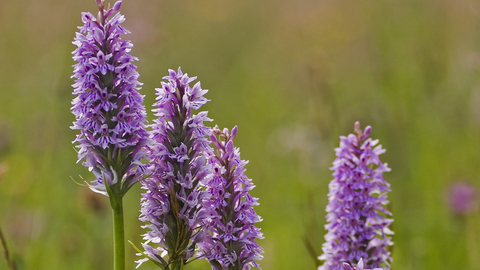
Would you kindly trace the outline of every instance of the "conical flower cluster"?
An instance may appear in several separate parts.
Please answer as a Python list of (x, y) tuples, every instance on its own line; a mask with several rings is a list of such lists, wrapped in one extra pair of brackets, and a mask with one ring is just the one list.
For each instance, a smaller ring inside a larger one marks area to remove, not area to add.
[(146, 115), (143, 103), (143, 96), (137, 92), (141, 84), (138, 80), (139, 75), (133, 62), (139, 60), (129, 54), (133, 46), (130, 41), (121, 39), (121, 35), (130, 33), (120, 25), (125, 21), (124, 16), (117, 12), (121, 6), (121, 1), (116, 2), (112, 8), (104, 9), (102, 1), (97, 1), (99, 8), (98, 18), (88, 12), (81, 13), (84, 25), (79, 28), (73, 43), (77, 47), (73, 52), (73, 59), (77, 62), (74, 66), (74, 98), (71, 109), (76, 119), (71, 128), (80, 131), (74, 143), (78, 143), (78, 159), (95, 174), (96, 178), (89, 186), (94, 191), (108, 196), (112, 194), (122, 197), (134, 183), (140, 180), (147, 166), (140, 161), (145, 155), (144, 146), (148, 140), (148, 134), (145, 130)]
[(328, 231), (325, 237), (326, 241), (323, 246), (323, 254), (318, 258), (325, 263), (317, 269), (322, 270), (342, 270), (344, 262), (355, 264), (363, 258), (362, 265), (368, 268), (389, 267), (392, 260), (387, 247), (393, 245), (390, 235), (394, 233), (388, 228), (393, 220), (388, 218), (392, 214), (383, 206), (388, 203), (387, 192), (391, 190), (389, 183), (384, 180), (383, 173), (391, 170), (379, 160), (379, 155), (385, 152), (380, 145), (376, 146), (379, 142), (368, 137), (371, 131), (370, 125), (362, 132), (360, 124), (355, 122), (355, 134), (340, 137), (340, 147), (335, 149), (337, 157), (333, 163), (334, 179), (329, 183), (329, 202), (326, 209), (328, 223), (325, 227)]
[[(164, 267), (168, 266), (172, 269), (179, 269), (194, 255), (196, 243), (202, 240), (204, 233), (202, 222), (205, 212), (201, 203), (206, 194), (202, 185), (210, 174), (210, 167), (206, 162), (206, 156), (212, 151), (207, 138), (210, 134), (210, 128), (205, 127), (204, 121), (212, 121), (207, 116), (207, 112), (203, 111), (195, 115), (192, 110), (197, 110), (208, 101), (203, 95), (208, 91), (201, 88), (199, 81), (192, 87), (190, 85), (197, 77), (189, 77), (181, 72), (180, 67), (177, 72), (169, 69), (169, 76), (163, 77), (168, 82), (162, 82), (162, 88), (157, 89), (157, 100), (154, 111), (157, 118), (152, 126), (151, 138), (153, 143), (149, 148), (149, 157), (151, 161), (151, 176), (142, 182), (142, 188), (146, 190), (142, 198), (140, 220), (147, 223), (144, 227), (149, 230), (144, 236), (145, 242), (143, 246), (149, 258), (144, 258), (137, 262), (142, 263), (150, 258)], [(152, 244), (159, 244), (154, 247)]]
[(209, 162), (213, 168), (213, 176), (207, 184), (208, 197), (205, 204), (210, 212), (205, 222), (210, 233), (206, 235), (206, 241), (202, 242), (200, 246), (201, 251), (209, 261), (213, 269), (221, 270), (226, 269), (248, 269), (252, 266), (260, 268), (257, 261), (262, 259), (263, 249), (256, 243), (256, 239), (263, 239), (263, 235), (254, 224), (262, 220), (253, 209), (253, 206), (259, 205), (256, 198), (252, 197), (249, 193), (255, 186), (245, 174), (247, 161), (241, 159), (239, 148), (235, 148), (233, 141), (237, 133), (237, 126), (233, 128), (230, 135), (228, 128), (221, 131), (216, 125), (210, 138), (215, 148), (215, 154), (209, 157)]

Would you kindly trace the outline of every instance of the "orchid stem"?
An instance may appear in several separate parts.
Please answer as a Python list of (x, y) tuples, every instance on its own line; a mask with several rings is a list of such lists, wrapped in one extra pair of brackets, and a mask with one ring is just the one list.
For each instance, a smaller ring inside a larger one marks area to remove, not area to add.
[(125, 270), (125, 248), (124, 227), (123, 206), (122, 199), (124, 199), (120, 196), (118, 196), (115, 205), (112, 205), (113, 211), (114, 240), (114, 270)]

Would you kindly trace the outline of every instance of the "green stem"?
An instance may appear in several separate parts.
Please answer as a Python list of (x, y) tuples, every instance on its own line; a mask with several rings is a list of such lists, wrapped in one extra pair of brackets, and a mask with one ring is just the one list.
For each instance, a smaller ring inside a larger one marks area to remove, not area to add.
[(180, 257), (179, 259), (172, 262), (170, 266), (170, 269), (173, 270), (183, 270), (184, 268), (184, 263), (182, 259)]
[(122, 197), (118, 196), (115, 205), (112, 204), (113, 212), (114, 239), (114, 270), (125, 270), (125, 249), (124, 228), (123, 205), (122, 201)]

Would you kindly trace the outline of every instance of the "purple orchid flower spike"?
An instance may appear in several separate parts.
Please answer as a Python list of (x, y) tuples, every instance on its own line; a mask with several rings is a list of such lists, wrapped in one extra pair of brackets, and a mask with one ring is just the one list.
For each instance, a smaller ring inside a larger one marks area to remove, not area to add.
[(98, 18), (88, 12), (81, 13), (84, 26), (80, 27), (73, 43), (77, 47), (73, 52), (73, 59), (77, 62), (74, 66), (74, 98), (71, 109), (76, 119), (71, 128), (80, 131), (74, 143), (77, 143), (79, 161), (85, 160), (82, 164), (91, 170), (97, 178), (88, 185), (92, 190), (103, 195), (121, 198), (129, 189), (132, 185), (142, 179), (142, 174), (146, 173), (147, 164), (142, 163), (141, 159), (145, 157), (146, 152), (144, 148), (148, 140), (148, 134), (145, 130), (146, 114), (143, 104), (143, 96), (137, 93), (141, 84), (138, 80), (139, 75), (133, 62), (139, 60), (129, 54), (133, 46), (130, 41), (121, 39), (121, 35), (130, 33), (121, 26), (125, 19), (120, 13), (112, 14), (120, 8), (121, 1), (116, 2), (113, 9), (104, 10), (103, 1), (97, 1), (100, 10)]
[(197, 110), (208, 101), (204, 96), (207, 90), (202, 89), (198, 81), (194, 86), (189, 86), (196, 78), (183, 73), (179, 67), (177, 72), (169, 69), (169, 75), (163, 78), (168, 81), (162, 83), (162, 88), (157, 88), (157, 100), (154, 111), (157, 118), (152, 126), (153, 131), (150, 136), (153, 143), (149, 148), (149, 157), (151, 161), (151, 176), (142, 182), (142, 188), (146, 190), (141, 201), (141, 211), (140, 220), (147, 223), (142, 227), (149, 230), (144, 236), (144, 258), (136, 261), (140, 264), (148, 260), (153, 261), (164, 269), (181, 269), (193, 257), (197, 243), (202, 241), (205, 230), (202, 221), (205, 214), (202, 202), (207, 193), (203, 190), (203, 186), (211, 175), (210, 168), (206, 163), (207, 157), (212, 151), (207, 139), (210, 134), (210, 128), (205, 127), (204, 121), (212, 121), (207, 116), (207, 112), (200, 112), (194, 116), (193, 110)]
[(210, 138), (215, 148), (215, 153), (209, 157), (208, 163), (213, 167), (213, 176), (207, 184), (207, 190), (210, 196), (206, 198), (206, 206), (208, 210), (208, 214), (205, 219), (209, 232), (206, 236), (206, 240), (201, 243), (199, 250), (209, 261), (213, 269), (221, 270), (226, 269), (248, 269), (252, 266), (260, 269), (257, 261), (262, 259), (263, 249), (256, 243), (256, 239), (263, 239), (263, 235), (254, 224), (262, 220), (253, 210), (253, 206), (259, 205), (256, 198), (252, 197), (248, 192), (254, 188), (253, 182), (245, 175), (245, 166), (248, 162), (240, 159), (240, 150), (234, 147), (233, 140), (237, 133), (237, 126), (233, 128), (230, 135), (228, 129), (220, 130), (216, 125)]
[(358, 263), (355, 269), (363, 269), (364, 266), (370, 268), (377, 268), (384, 265), (388, 268), (392, 259), (386, 248), (394, 244), (391, 240), (392, 231), (388, 227), (394, 221), (388, 217), (392, 214), (383, 206), (387, 204), (387, 193), (390, 189), (390, 184), (383, 179), (383, 173), (391, 170), (379, 160), (379, 155), (385, 152), (376, 140), (368, 138), (371, 131), (371, 126), (366, 127), (362, 132), (359, 122), (355, 122), (355, 134), (340, 137), (340, 147), (335, 149), (337, 157), (333, 163), (333, 174), (334, 178), (329, 185), (329, 202), (326, 209), (328, 223), (325, 227), (328, 231), (325, 237), (326, 241), (322, 248), (324, 253), (318, 258), (325, 262), (317, 269), (322, 270), (333, 270), (352, 269), (350, 265), (345, 265)]

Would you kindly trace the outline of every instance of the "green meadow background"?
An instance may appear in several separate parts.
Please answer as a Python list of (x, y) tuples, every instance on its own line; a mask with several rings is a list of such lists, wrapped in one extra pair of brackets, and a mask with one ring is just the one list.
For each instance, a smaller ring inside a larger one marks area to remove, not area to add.
[[(316, 269), (316, 263), (306, 248), (307, 241), (319, 256), (323, 242), (328, 186), (332, 177), (329, 168), (335, 157), (333, 149), (339, 145), (339, 136), (352, 133), (354, 121), (372, 126), (372, 138), (378, 138), (387, 152), (380, 157), (393, 169), (384, 175), (392, 187), (389, 206), (394, 218), (393, 270), (444, 269), (480, 269), (480, 215), (478, 211), (467, 215), (454, 214), (448, 207), (447, 194), (451, 183), (466, 181), (480, 189), (480, 1), (470, 0), (124, 0), (120, 11), (128, 18), (123, 25), (133, 33), (125, 37), (135, 44), (132, 54), (141, 59), (137, 64), (150, 120), (155, 91), (168, 68), (182, 67), (183, 71), (198, 77), (211, 100), (204, 108), (220, 127), (240, 127), (235, 145), (240, 147), (243, 159), (248, 159), (247, 174), (257, 186), (251, 193), (262, 203), (255, 209), (264, 219), (259, 224), (266, 238), (258, 243), (265, 249), (262, 269)], [(107, 199), (71, 181), (91, 180), (93, 176), (77, 162), (72, 143), (77, 132), (68, 129), (75, 117), (70, 112), (73, 38), (83, 11), (97, 12), (94, 0), (36, 0), (14, 1), (0, 0), (0, 225), (18, 269), (32, 270), (55, 269), (112, 269), (112, 219)], [(143, 231), (138, 220), (141, 188), (138, 184), (125, 197), (126, 238), (139, 245)], [(135, 269), (135, 251), (127, 244), (127, 269)], [(210, 269), (206, 261), (195, 261), (185, 269)], [(8, 269), (5, 259), (0, 255), (0, 269)], [(145, 263), (140, 269), (157, 269), (151, 264)]]

